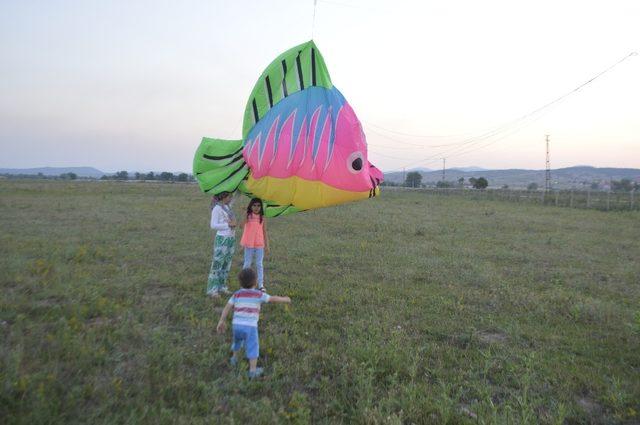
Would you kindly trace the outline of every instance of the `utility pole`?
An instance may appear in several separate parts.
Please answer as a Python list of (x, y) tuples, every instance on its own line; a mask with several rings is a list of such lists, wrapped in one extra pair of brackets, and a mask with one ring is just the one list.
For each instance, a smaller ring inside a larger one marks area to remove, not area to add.
[(402, 180), (402, 186), (404, 186), (406, 181), (406, 178), (405, 173), (406, 175), (405, 167), (403, 167)]
[(545, 184), (545, 192), (547, 192), (551, 190), (551, 180), (550, 159), (550, 151), (549, 149), (550, 135), (546, 134), (546, 163)]
[(445, 179), (445, 168), (446, 158), (442, 158), (443, 162), (442, 179), (443, 184), (444, 184), (446, 180)]

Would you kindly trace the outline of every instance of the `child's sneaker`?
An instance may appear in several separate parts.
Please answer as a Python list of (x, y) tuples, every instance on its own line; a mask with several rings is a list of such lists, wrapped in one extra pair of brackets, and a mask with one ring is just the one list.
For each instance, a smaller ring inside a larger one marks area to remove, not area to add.
[(259, 367), (258, 367), (253, 371), (249, 371), (248, 373), (248, 377), (251, 379), (257, 378), (263, 374), (263, 368)]
[(266, 288), (263, 286), (258, 289), (264, 293), (266, 293)]
[(238, 361), (237, 357), (233, 356), (232, 356), (229, 361), (231, 365), (235, 367), (236, 365), (237, 367)]

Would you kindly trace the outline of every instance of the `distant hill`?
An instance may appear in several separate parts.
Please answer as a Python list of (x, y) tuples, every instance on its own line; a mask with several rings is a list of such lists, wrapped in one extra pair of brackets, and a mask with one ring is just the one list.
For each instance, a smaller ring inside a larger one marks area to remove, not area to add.
[(472, 167), (457, 167), (451, 168), (451, 170), (467, 172), (487, 171), (487, 169), (480, 167), (470, 166)]
[(38, 168), (25, 168), (21, 169), (11, 168), (0, 168), (0, 174), (11, 174), (36, 175), (40, 173), (46, 176), (58, 176), (64, 173), (74, 173), (79, 177), (99, 178), (106, 174), (108, 174), (92, 167), (42, 167)]
[[(552, 184), (555, 189), (588, 187), (595, 182), (605, 187), (611, 180), (631, 179), (629, 180), (640, 182), (640, 169), (628, 168), (600, 168), (589, 166), (576, 166), (551, 170)], [(478, 167), (449, 168), (445, 170), (446, 181), (457, 182), (460, 178), (464, 178), (466, 183), (470, 177), (485, 177), (489, 182), (490, 187), (500, 187), (507, 185), (512, 188), (524, 188), (531, 183), (537, 183), (541, 188), (545, 184), (545, 170), (510, 169), (502, 170), (489, 170)], [(75, 173), (78, 177), (93, 178), (99, 178), (105, 175), (113, 175), (91, 167), (42, 167), (38, 168), (0, 168), (0, 174), (27, 175), (36, 175), (40, 173), (46, 176), (58, 176), (64, 173)], [(433, 170), (422, 167), (407, 170), (404, 174), (400, 172), (385, 173), (385, 181), (395, 183), (402, 183), (403, 175), (410, 171), (419, 171), (423, 178), (422, 183), (428, 185), (434, 185), (442, 179), (442, 170)]]
[[(554, 188), (566, 188), (590, 186), (593, 182), (605, 185), (612, 180), (629, 179), (633, 181), (640, 181), (640, 169), (626, 168), (599, 168), (588, 166), (576, 166), (551, 170), (552, 184)], [(512, 188), (524, 188), (531, 183), (536, 183), (543, 188), (545, 181), (545, 170), (534, 170), (518, 169), (494, 170), (464, 171), (460, 169), (445, 169), (446, 181), (457, 182), (460, 178), (464, 178), (466, 183), (470, 177), (485, 177), (489, 182), (490, 187), (500, 187), (507, 185)], [(442, 179), (442, 170), (422, 172), (422, 184), (434, 185)], [(393, 173), (385, 173), (385, 180), (394, 183), (402, 183), (403, 172), (395, 172)]]

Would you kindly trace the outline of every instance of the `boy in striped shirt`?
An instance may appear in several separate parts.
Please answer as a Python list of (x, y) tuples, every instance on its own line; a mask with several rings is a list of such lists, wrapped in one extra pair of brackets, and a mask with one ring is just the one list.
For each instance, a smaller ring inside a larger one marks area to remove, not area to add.
[(233, 307), (233, 317), (232, 321), (233, 339), (232, 348), (233, 354), (230, 360), (232, 365), (236, 365), (238, 361), (238, 352), (244, 345), (246, 357), (249, 361), (249, 377), (254, 378), (259, 376), (263, 373), (263, 369), (257, 367), (257, 360), (259, 356), (259, 347), (258, 324), (261, 303), (291, 303), (290, 297), (271, 296), (257, 289), (257, 277), (255, 271), (249, 267), (241, 271), (238, 276), (242, 288), (234, 293), (223, 310), (217, 328), (217, 333), (223, 333), (226, 328), (226, 318)]

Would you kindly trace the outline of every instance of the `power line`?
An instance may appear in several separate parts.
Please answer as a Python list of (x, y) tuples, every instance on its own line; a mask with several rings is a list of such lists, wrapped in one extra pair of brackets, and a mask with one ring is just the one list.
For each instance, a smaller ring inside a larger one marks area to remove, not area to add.
[[(526, 123), (514, 128), (514, 129), (498, 138), (473, 147), (470, 146), (483, 142), (479, 140), (464, 148), (457, 148), (446, 150), (423, 160), (414, 162), (404, 166), (404, 167), (418, 165), (418, 164), (427, 165), (439, 161), (444, 152), (448, 158), (456, 157), (460, 157), (487, 147), (496, 143), (516, 133), (530, 123)], [(544, 115), (540, 115), (531, 121), (532, 122), (539, 119)], [(389, 171), (394, 173), (397, 169)], [(425, 163), (424, 161), (430, 161)]]
[[(489, 138), (498, 135), (496, 134), (478, 138), (478, 139), (468, 143), (468, 146), (460, 146), (453, 148), (446, 149), (437, 153), (432, 156), (405, 165), (405, 167), (422, 164), (426, 161), (434, 162), (439, 161), (442, 156), (445, 156), (450, 158), (462, 156), (467, 154), (487, 147), (514, 134), (522, 129), (525, 125), (520, 125), (497, 139), (492, 140)], [(486, 139), (489, 139), (488, 143)]]
[(368, 122), (363, 121), (367, 126), (371, 126), (384, 131), (401, 136), (419, 138), (446, 138), (467, 137), (469, 134), (445, 135), (421, 135), (402, 132), (397, 131), (393, 130)]
[[(541, 114), (535, 118), (527, 117), (530, 121), (514, 122), (510, 125), (495, 128), (495, 129), (475, 137), (469, 138), (461, 142), (441, 145), (436, 146), (447, 147), (447, 148), (423, 160), (415, 161), (406, 166), (422, 163), (424, 161), (444, 156), (451, 157), (455, 153), (457, 157), (462, 154), (458, 151), (462, 151), (472, 146), (477, 145), (487, 139), (491, 138), (507, 131), (509, 131), (506, 136), (513, 134), (531, 123), (541, 118), (544, 114)], [(486, 146), (492, 145), (496, 141), (492, 142), (489, 142)], [(503, 136), (495, 141), (504, 139)], [(511, 127), (515, 130), (513, 131), (508, 127)], [(471, 149), (472, 152), (478, 149)]]
[(368, 130), (380, 136), (393, 141), (406, 145), (424, 148), (434, 148), (454, 146), (465, 144), (467, 139), (461, 141), (449, 143), (440, 144), (432, 145), (427, 145), (420, 143), (413, 143), (391, 136), (387, 135), (376, 130), (371, 128), (372, 124), (364, 123), (368, 128)]
[[(523, 120), (562, 100), (572, 94), (578, 91), (615, 67), (630, 57), (638, 55), (638, 52), (632, 52), (627, 55), (609, 67), (599, 73), (593, 77), (572, 90), (550, 102), (520, 117), (494, 129), (484, 134), (488, 134), (496, 131), (503, 127), (509, 126), (515, 123)], [(437, 137), (439, 136), (413, 135), (411, 137), (422, 137), (426, 138), (431, 137)], [(387, 129), (387, 131), (398, 133), (396, 134), (408, 135), (408, 133), (402, 133)], [(367, 124), (379, 128), (384, 128), (371, 123)], [(448, 136), (440, 136), (443, 137), (450, 137)]]
[(402, 158), (389, 155), (385, 154), (369, 149), (369, 152), (391, 159), (404, 160), (406, 160), (406, 158)]
[[(519, 126), (518, 130), (529, 124), (528, 119), (561, 101), (570, 95), (575, 93), (601, 76), (610, 71), (630, 57), (638, 55), (638, 52), (632, 52), (627, 55), (593, 77), (570, 91), (524, 115), (501, 126), (495, 128), (478, 136), (469, 138), (460, 142), (451, 143), (437, 146), (459, 146), (453, 150), (459, 149), (466, 144), (474, 145), (485, 139), (490, 138), (510, 129), (510, 127)], [(434, 157), (424, 158), (424, 161), (432, 159)], [(396, 139), (384, 135), (382, 136), (394, 140)], [(492, 141), (483, 147), (485, 147), (493, 143)], [(369, 123), (368, 126), (376, 126)], [(423, 163), (421, 161), (414, 164)], [(531, 121), (532, 122), (539, 118), (539, 117)], [(436, 156), (441, 156), (441, 153)], [(375, 131), (374, 133), (380, 134)], [(405, 144), (411, 144), (407, 142)], [(376, 127), (383, 128), (378, 126)]]

